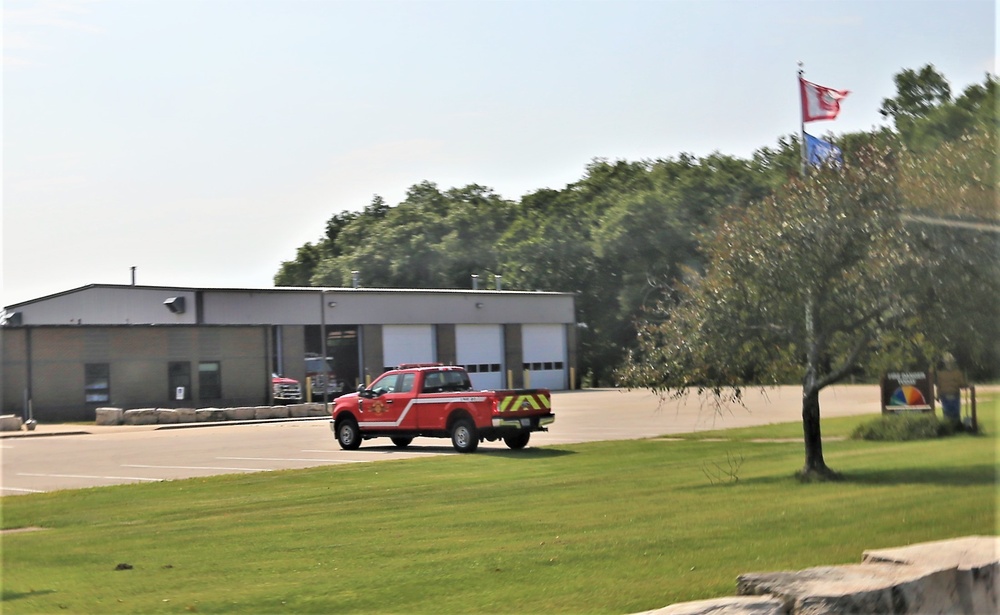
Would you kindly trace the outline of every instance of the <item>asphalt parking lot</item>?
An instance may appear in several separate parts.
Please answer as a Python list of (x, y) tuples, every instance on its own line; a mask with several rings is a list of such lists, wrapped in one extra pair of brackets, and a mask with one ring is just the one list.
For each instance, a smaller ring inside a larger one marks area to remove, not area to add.
[[(4, 496), (60, 490), (189, 478), (218, 474), (268, 471), (419, 457), (455, 453), (447, 439), (417, 438), (408, 449), (395, 448), (387, 438), (367, 440), (358, 451), (341, 451), (326, 418), (243, 424), (200, 423), (193, 427), (157, 426), (38, 425), (35, 431), (0, 433), (0, 493)], [(706, 430), (794, 421), (801, 419), (801, 388), (789, 386), (747, 392), (746, 407), (716, 408), (710, 401), (693, 397), (663, 403), (651, 392), (596, 389), (553, 393), (553, 405), (557, 420), (547, 433), (533, 433), (529, 447), (596, 441), (633, 439)], [(880, 413), (879, 392), (875, 385), (845, 385), (830, 387), (820, 395), (823, 417)], [(507, 449), (502, 442), (482, 444), (477, 455)]]

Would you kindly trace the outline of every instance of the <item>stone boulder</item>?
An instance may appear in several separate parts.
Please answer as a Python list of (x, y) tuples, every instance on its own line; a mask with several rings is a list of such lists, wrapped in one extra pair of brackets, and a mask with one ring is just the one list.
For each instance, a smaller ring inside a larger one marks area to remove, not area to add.
[(279, 419), (288, 418), (290, 414), (287, 406), (271, 406), (271, 418)]
[(254, 420), (256, 412), (256, 407), (234, 407), (225, 409), (225, 415), (227, 420)]
[(145, 408), (141, 409), (135, 409), (125, 410), (123, 414), (123, 424), (128, 425), (149, 425), (158, 423), (158, 416), (155, 408)]
[(1000, 595), (998, 585), (1000, 581), (1000, 536), (971, 536), (916, 544), (898, 548), (866, 550), (862, 556), (865, 563), (890, 563), (909, 566), (930, 566), (954, 570), (956, 577), (955, 612), (968, 613), (1000, 613)]
[(156, 410), (157, 424), (174, 424), (179, 422), (177, 413), (174, 409), (164, 408), (160, 408)]
[(123, 424), (123, 418), (124, 410), (120, 408), (106, 407), (102, 407), (95, 410), (96, 418), (96, 425), (112, 425), (116, 426)]
[(202, 408), (195, 411), (195, 418), (196, 422), (214, 422), (227, 420), (226, 410), (218, 408)]
[(8, 414), (6, 415), (0, 415), (0, 431), (21, 431), (23, 422), (21, 417), (13, 414)]
[(177, 422), (182, 423), (190, 423), (196, 421), (196, 410), (193, 408), (178, 408), (174, 410), (177, 417)]
[(318, 404), (311, 404), (308, 412), (308, 416), (313, 417), (317, 417), (330, 416), (331, 412), (324, 404), (320, 403)]
[(304, 418), (309, 416), (309, 408), (312, 404), (305, 404), (302, 403), (298, 404), (293, 404), (286, 406), (290, 418)]
[(953, 570), (943, 570), (939, 567), (917, 566), (872, 563), (819, 567), (796, 571), (743, 574), (738, 577), (737, 593), (741, 595), (771, 595), (782, 601), (787, 612), (797, 615), (811, 615), (849, 613), (888, 613), (899, 614), (946, 613), (953, 612), (952, 596), (956, 589), (956, 578)]
[(765, 596), (739, 596), (674, 604), (663, 608), (645, 612), (637, 615), (788, 615), (782, 602), (776, 598)]
[(256, 420), (264, 420), (268, 419), (273, 418), (272, 413), (272, 407), (268, 406), (259, 406), (253, 408), (254, 413), (252, 418)]

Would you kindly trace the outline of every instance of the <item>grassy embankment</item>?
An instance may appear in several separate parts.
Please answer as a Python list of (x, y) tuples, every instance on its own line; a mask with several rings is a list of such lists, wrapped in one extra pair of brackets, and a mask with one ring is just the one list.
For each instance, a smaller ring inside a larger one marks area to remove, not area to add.
[(86, 613), (193, 612), (302, 613), (385, 612), (408, 613), (630, 613), (683, 601), (733, 594), (738, 573), (858, 562), (863, 550), (966, 535), (996, 533), (997, 401), (980, 404), (985, 436), (960, 436), (932, 441), (882, 443), (842, 440), (866, 416), (824, 421), (827, 463), (847, 477), (842, 483), (800, 484), (792, 476), (802, 463), (802, 443), (758, 440), (800, 437), (799, 425), (779, 425), (697, 435), (700, 440), (610, 442), (363, 464), (4, 497), (3, 529), (36, 526), (45, 530), (3, 535), (3, 613)]

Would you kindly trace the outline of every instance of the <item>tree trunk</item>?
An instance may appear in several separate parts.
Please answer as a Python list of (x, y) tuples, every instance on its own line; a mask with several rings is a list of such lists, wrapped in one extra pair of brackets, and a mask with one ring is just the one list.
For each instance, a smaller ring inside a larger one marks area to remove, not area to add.
[(803, 401), (802, 414), (805, 449), (805, 464), (801, 472), (800, 477), (806, 480), (825, 480), (839, 477), (826, 464), (823, 456), (820, 423), (819, 389), (806, 385), (803, 389)]

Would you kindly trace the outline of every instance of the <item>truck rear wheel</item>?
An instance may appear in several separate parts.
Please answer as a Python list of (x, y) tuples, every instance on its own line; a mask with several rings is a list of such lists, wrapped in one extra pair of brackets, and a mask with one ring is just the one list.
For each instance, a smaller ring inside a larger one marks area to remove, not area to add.
[(342, 449), (347, 450), (355, 450), (359, 448), (361, 443), (361, 434), (357, 422), (352, 419), (344, 419), (337, 428), (337, 435), (338, 441)]
[(531, 432), (527, 431), (523, 431), (513, 435), (504, 437), (505, 444), (512, 450), (519, 450), (524, 448), (529, 443)]
[(403, 448), (409, 446), (413, 439), (412, 437), (392, 437), (391, 440), (396, 447)]
[(461, 453), (472, 453), (477, 449), (479, 441), (475, 426), (470, 419), (461, 419), (455, 423), (452, 430), (451, 437), (454, 448)]

